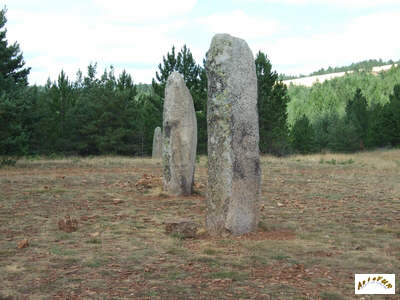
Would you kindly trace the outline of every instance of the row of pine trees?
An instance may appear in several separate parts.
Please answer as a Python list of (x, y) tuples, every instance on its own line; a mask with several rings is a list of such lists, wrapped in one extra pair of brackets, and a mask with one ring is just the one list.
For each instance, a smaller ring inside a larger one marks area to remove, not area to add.
[(288, 106), (288, 122), (291, 129), (291, 143), (293, 148), (302, 153), (315, 152), (328, 150), (335, 152), (345, 152), (386, 147), (398, 147), (400, 143), (400, 67), (392, 67), (392, 69), (376, 75), (363, 71), (355, 72), (346, 76), (315, 84), (311, 87), (291, 86), (288, 91), (291, 100)]
[(395, 86), (389, 102), (383, 105), (377, 104), (368, 108), (366, 99), (362, 93), (361, 89), (358, 88), (353, 98), (348, 101), (345, 110), (345, 114), (342, 118), (335, 112), (331, 114), (325, 114), (314, 124), (311, 123), (306, 115), (304, 115), (295, 121), (290, 134), (291, 142), (294, 149), (303, 154), (328, 150), (334, 152), (349, 152), (386, 147), (398, 147), (400, 144), (400, 84)]
[[(162, 59), (151, 85), (135, 84), (130, 74), (124, 71), (116, 77), (112, 66), (99, 75), (96, 64), (90, 64), (84, 74), (78, 70), (75, 80), (70, 80), (62, 70), (54, 83), (49, 80), (45, 86), (30, 86), (28, 82), (29, 68), (25, 67), (23, 56), (18, 44), (9, 45), (6, 38), (6, 12), (4, 8), (0, 13), (0, 151), (3, 163), (9, 162), (11, 157), (17, 157), (23, 155), (93, 155), (110, 154), (146, 156), (151, 154), (152, 142), (155, 127), (161, 126), (165, 85), (168, 77), (174, 70), (181, 73), (193, 97), (198, 125), (198, 154), (205, 154), (207, 150), (207, 79), (204, 66), (196, 63), (189, 48), (185, 46), (177, 53), (174, 47)], [(290, 109), (291, 103), (297, 103), (274, 71), (266, 54), (258, 52), (255, 61), (258, 85), (258, 103), (260, 134), (260, 152), (278, 155), (285, 155), (295, 152), (306, 153), (324, 150), (345, 151), (354, 151), (377, 147), (400, 145), (400, 85), (395, 85), (388, 98), (386, 103), (374, 105), (368, 102), (359, 88), (349, 99), (341, 100), (346, 102), (345, 112), (341, 115), (333, 110), (328, 113), (321, 111), (321, 117), (313, 120), (299, 109)], [(301, 91), (303, 96), (311, 91)]]

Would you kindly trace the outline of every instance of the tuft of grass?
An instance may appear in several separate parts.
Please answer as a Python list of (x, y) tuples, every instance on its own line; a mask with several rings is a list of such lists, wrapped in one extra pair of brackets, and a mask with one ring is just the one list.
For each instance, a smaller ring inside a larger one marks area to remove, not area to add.
[(80, 264), (81, 260), (77, 258), (73, 257), (68, 257), (64, 258), (58, 258), (53, 261), (53, 267), (58, 268), (65, 268), (75, 266), (79, 264)]
[(153, 249), (149, 248), (145, 248), (143, 249), (139, 249), (132, 251), (130, 255), (125, 259), (127, 259), (127, 263), (130, 264), (134, 263), (135, 264), (141, 264), (149, 258), (150, 258), (158, 253)]
[(192, 259), (193, 262), (202, 263), (206, 264), (211, 267), (214, 266), (219, 266), (220, 264), (220, 262), (216, 259), (212, 257), (206, 256), (199, 256)]
[(84, 265), (90, 268), (98, 268), (104, 266), (108, 263), (108, 260), (103, 258), (93, 258), (85, 263)]
[(181, 247), (178, 247), (174, 246), (170, 248), (165, 252), (168, 254), (179, 256), (186, 256), (187, 253), (185, 249)]
[(258, 228), (262, 231), (267, 232), (271, 231), (288, 230), (294, 230), (298, 229), (297, 224), (291, 221), (276, 223), (271, 223), (264, 221), (259, 221), (258, 226)]
[(399, 236), (400, 234), (400, 227), (396, 228), (390, 227), (387, 225), (383, 225), (385, 226), (378, 226), (373, 230), (377, 233), (379, 233), (386, 234), (384, 233), (395, 234), (397, 236)]
[(66, 256), (74, 255), (78, 252), (74, 250), (65, 249), (57, 246), (53, 246), (55, 247), (50, 248), (50, 252), (55, 255)]
[(172, 280), (172, 281), (181, 279), (185, 279), (187, 276), (188, 275), (184, 272), (180, 271), (172, 271), (168, 272), (167, 276), (168, 280)]
[(164, 199), (169, 197), (169, 195), (168, 194), (164, 192), (160, 192), (158, 195), (158, 197), (163, 198)]
[(279, 254), (274, 254), (271, 256), (270, 257), (271, 259), (280, 260), (286, 260), (290, 259), (290, 256), (287, 255), (283, 253), (277, 253)]
[(57, 231), (55, 238), (55, 240), (56, 242), (61, 241), (69, 240), (74, 236), (69, 233), (61, 232), (62, 233), (58, 232)]
[(170, 236), (178, 240), (184, 240), (185, 238), (186, 237), (182, 234), (177, 232), (175, 232), (170, 235)]
[(17, 162), (18, 158), (10, 157), (2, 157), (0, 160), (0, 168), (2, 167), (11, 166), (15, 166)]
[(269, 264), (270, 262), (270, 261), (266, 256), (260, 255), (253, 255), (249, 256), (249, 258), (250, 261), (253, 266), (263, 265), (265, 266)]
[(270, 225), (263, 221), (259, 221), (258, 228), (263, 231), (270, 231), (274, 229), (276, 228), (272, 228), (271, 225)]
[(327, 164), (336, 165), (336, 159), (332, 159), (334, 158), (330, 159), (332, 160), (326, 161)]
[(99, 239), (95, 238), (92, 238), (88, 240), (87, 239), (86, 243), (95, 244), (100, 244), (103, 242)]
[(345, 300), (346, 298), (339, 294), (335, 292), (322, 292), (320, 295), (320, 297), (324, 300)]
[(351, 158), (344, 160), (337, 160), (334, 158), (329, 159), (331, 160), (325, 160), (324, 158), (320, 158), (319, 163), (320, 164), (324, 164), (324, 163), (332, 165), (340, 164), (341, 165), (349, 165), (354, 163), (355, 161)]
[(355, 162), (351, 157), (350, 159), (343, 161), (339, 162), (339, 164), (346, 165), (348, 164), (349, 165), (354, 163)]
[(204, 254), (209, 255), (216, 255), (220, 252), (219, 251), (214, 249), (208, 248), (206, 249), (204, 249), (203, 252)]
[(16, 254), (16, 250), (14, 249), (9, 249), (5, 250), (3, 249), (1, 250), (0, 251), (0, 258), (5, 257), (11, 257), (15, 255)]

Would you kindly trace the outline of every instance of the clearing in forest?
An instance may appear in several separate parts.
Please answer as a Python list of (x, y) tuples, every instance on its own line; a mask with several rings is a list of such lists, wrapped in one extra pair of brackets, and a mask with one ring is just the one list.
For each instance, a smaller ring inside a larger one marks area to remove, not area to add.
[[(332, 154), (288, 157), (284, 158), (262, 157), (262, 174), (261, 221), (257, 232), (238, 237), (226, 235), (220, 238), (210, 237), (201, 229), (196, 239), (185, 239), (165, 234), (165, 221), (182, 217), (191, 219), (204, 226), (207, 173), (207, 158), (202, 156), (196, 166), (195, 194), (191, 196), (169, 196), (162, 192), (161, 165), (159, 161), (147, 159), (112, 157), (20, 160), (15, 167), (0, 168), (0, 299), (43, 299), (249, 299), (354, 299), (354, 273), (395, 273), (397, 278), (396, 287), (399, 294), (400, 260), (400, 150), (387, 150), (344, 155)], [(78, 230), (69, 234), (58, 229), (58, 221), (67, 215), (78, 221)], [(25, 238), (29, 246), (20, 243)], [(378, 299), (367, 295), (363, 299)]]

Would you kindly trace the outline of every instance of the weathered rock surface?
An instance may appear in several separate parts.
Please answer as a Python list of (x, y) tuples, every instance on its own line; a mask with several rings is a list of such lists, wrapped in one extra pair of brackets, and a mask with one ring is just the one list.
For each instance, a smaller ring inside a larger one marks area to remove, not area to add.
[(153, 139), (152, 158), (155, 159), (161, 159), (162, 157), (162, 136), (161, 129), (160, 127), (156, 127), (154, 133)]
[(174, 221), (169, 221), (165, 222), (165, 230), (166, 234), (172, 235), (176, 235), (183, 238), (193, 238), (197, 236), (197, 232), (199, 227), (196, 223), (190, 220), (186, 219), (182, 219)]
[(163, 186), (164, 190), (171, 194), (180, 195), (187, 195), (191, 194), (194, 180), (194, 175), (197, 140), (197, 122), (194, 107), (193, 100), (189, 91), (185, 84), (183, 77), (178, 72), (173, 72), (168, 78), (165, 90), (165, 95), (163, 117)]
[(258, 221), (261, 174), (259, 158), (259, 136), (257, 102), (257, 80), (254, 59), (250, 49), (245, 41), (226, 34), (218, 34), (213, 37), (210, 48), (207, 54), (206, 69), (208, 80), (207, 124), (208, 128), (208, 181), (206, 227), (210, 234), (220, 234), (227, 231), (235, 235), (247, 233), (256, 229)]

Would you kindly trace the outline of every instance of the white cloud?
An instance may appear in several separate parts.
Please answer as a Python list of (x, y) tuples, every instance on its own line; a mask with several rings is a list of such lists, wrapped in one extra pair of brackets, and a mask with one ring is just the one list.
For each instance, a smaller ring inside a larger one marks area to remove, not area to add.
[[(79, 68), (84, 71), (90, 62), (98, 62), (98, 72), (103, 72), (102, 68), (112, 65), (123, 64), (131, 65), (135, 63), (142, 65), (154, 64), (153, 75), (148, 69), (145, 73), (143, 70), (132, 72), (138, 74), (137, 79), (133, 73), (135, 82), (150, 82), (155, 73), (158, 64), (162, 58), (172, 46), (181, 47), (185, 42), (175, 35), (186, 26), (187, 22), (184, 18), (174, 18), (173, 20), (149, 24), (134, 25), (127, 23), (110, 22), (110, 20), (105, 21), (102, 15), (92, 15), (88, 14), (78, 15), (73, 15), (69, 12), (36, 12), (13, 9), (8, 11), (7, 18), (13, 21), (6, 25), (8, 30), (7, 37), (9, 42), (18, 41), (23, 52), (27, 66), (32, 67), (30, 78), (30, 83), (44, 84), (49, 76), (54, 81), (62, 68), (72, 79)], [(36, 20), (33, 22), (25, 20)]]
[(267, 19), (248, 15), (243, 10), (236, 10), (231, 12), (215, 14), (197, 19), (196, 22), (205, 27), (211, 34), (220, 33), (227, 33), (245, 39), (251, 39), (266, 38), (281, 31), (281, 26), (278, 21), (271, 19)]
[(260, 43), (253, 45), (253, 49), (260, 49), (268, 54), (274, 66), (278, 68), (280, 72), (286, 72), (290, 70), (294, 73), (308, 73), (316, 70), (322, 67), (334, 66), (374, 58), (381, 58), (385, 60), (392, 59), (399, 59), (400, 47), (400, 40), (396, 38), (398, 29), (400, 26), (400, 11), (392, 11), (394, 12), (377, 13), (361, 17), (354, 19), (349, 23), (340, 31), (321, 34), (307, 35), (277, 39), (276, 41), (268, 43)]
[(399, 4), (399, 0), (238, 0), (241, 2), (256, 2), (273, 3), (277, 3), (282, 4), (282, 3), (298, 5), (307, 5), (311, 4), (322, 5), (341, 6), (350, 7), (359, 7), (357, 8), (366, 7), (373, 7), (382, 6), (386, 5)]
[(103, 12), (106, 15), (116, 21), (120, 20), (134, 22), (145, 22), (162, 19), (185, 14), (191, 11), (197, 3), (197, 0), (148, 0), (140, 1), (118, 0), (92, 0)]
[[(141, 69), (134, 68), (130, 68), (126, 69), (126, 71), (133, 76), (132, 77), (135, 83), (147, 83), (147, 84), (151, 83), (151, 79), (154, 78), (155, 78), (155, 74), (156, 70), (152, 68), (148, 69)], [(116, 69), (117, 73), (121, 72), (123, 70), (118, 68)]]
[[(98, 62), (98, 72), (102, 73), (104, 68), (114, 64), (117, 73), (125, 66), (127, 71), (131, 73), (135, 82), (145, 82), (150, 83), (163, 56), (175, 45), (178, 51), (184, 43), (189, 46), (197, 62), (201, 64), (213, 34), (221, 32), (226, 32), (246, 40), (255, 53), (259, 50), (267, 53), (273, 65), (280, 72), (298, 72), (307, 73), (323, 67), (340, 65), (371, 58), (399, 59), (400, 47), (397, 30), (400, 26), (400, 10), (393, 10), (389, 12), (379, 12), (354, 19), (348, 24), (343, 23), (343, 19), (337, 21), (338, 27), (329, 26), (331, 32), (316, 33), (312, 30), (300, 31), (308, 24), (296, 24), (292, 22), (257, 16), (243, 6), (241, 10), (196, 11), (202, 8), (195, 0), (177, 0), (165, 1), (147, 0), (143, 1), (103, 0), (72, 0), (68, 2), (45, 0), (6, 0), (8, 9), (7, 38), (10, 42), (19, 41), (27, 66), (31, 67), (30, 83), (44, 84), (49, 75), (54, 80), (63, 68), (72, 80), (78, 68), (85, 72), (88, 64), (92, 62)], [(378, 1), (366, 0), (235, 0), (243, 3), (251, 1), (267, 2), (286, 3), (309, 4), (313, 3), (339, 5), (358, 5), (362, 7), (377, 7), (381, 4), (400, 4), (399, 0), (382, 0)]]

